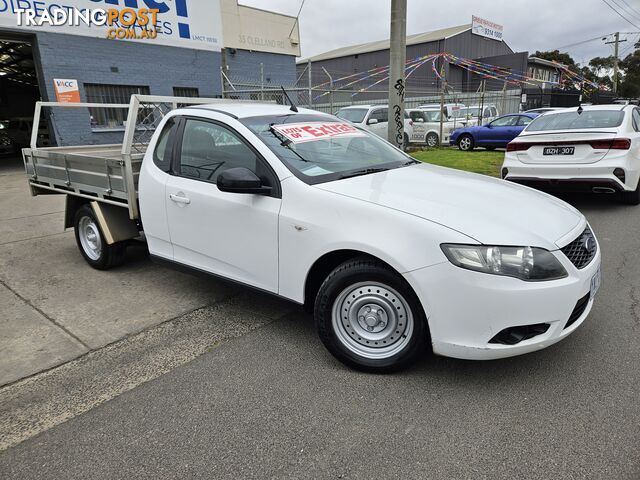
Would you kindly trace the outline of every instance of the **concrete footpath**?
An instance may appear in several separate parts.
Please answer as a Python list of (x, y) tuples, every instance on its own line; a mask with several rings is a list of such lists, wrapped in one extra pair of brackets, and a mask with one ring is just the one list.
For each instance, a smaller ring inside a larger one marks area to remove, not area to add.
[(161, 323), (232, 296), (238, 289), (216, 280), (199, 278), (165, 269), (149, 262), (145, 246), (129, 248), (127, 263), (120, 268), (105, 272), (93, 270), (84, 261), (77, 249), (72, 231), (63, 232), (64, 197), (58, 195), (31, 197), (20, 159), (1, 158), (0, 163), (0, 306), (0, 386), (10, 383), (56, 366)]

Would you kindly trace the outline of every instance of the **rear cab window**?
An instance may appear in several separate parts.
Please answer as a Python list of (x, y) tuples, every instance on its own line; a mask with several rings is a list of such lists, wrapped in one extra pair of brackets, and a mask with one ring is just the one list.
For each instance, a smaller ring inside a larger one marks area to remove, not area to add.
[(153, 161), (156, 166), (165, 173), (169, 173), (171, 169), (172, 150), (173, 148), (175, 133), (177, 122), (174, 116), (173, 118), (168, 119), (163, 128), (157, 141), (153, 155)]
[(336, 115), (337, 117), (350, 122), (355, 123), (363, 123), (368, 112), (368, 108), (345, 108), (338, 111)]

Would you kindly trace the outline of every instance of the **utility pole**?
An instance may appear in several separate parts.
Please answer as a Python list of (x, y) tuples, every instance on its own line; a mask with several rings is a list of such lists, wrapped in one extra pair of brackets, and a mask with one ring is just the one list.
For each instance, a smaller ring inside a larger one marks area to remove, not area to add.
[(440, 115), (439, 130), (438, 145), (436, 146), (441, 146), (443, 142), (442, 143), (443, 133), (444, 111), (445, 90), (446, 86), (445, 87), (445, 82), (442, 82), (441, 88), (440, 105)]
[(613, 78), (613, 92), (617, 93), (618, 82), (619, 60), (619, 44), (628, 40), (620, 40), (620, 32), (615, 32), (613, 41), (605, 42), (605, 44), (614, 44), (614, 60), (613, 71), (614, 69)]
[(404, 142), (404, 107), (405, 85), (406, 43), (406, 34), (407, 0), (391, 0), (390, 48), (389, 94), (388, 113), (388, 130), (387, 135), (389, 142), (402, 149)]

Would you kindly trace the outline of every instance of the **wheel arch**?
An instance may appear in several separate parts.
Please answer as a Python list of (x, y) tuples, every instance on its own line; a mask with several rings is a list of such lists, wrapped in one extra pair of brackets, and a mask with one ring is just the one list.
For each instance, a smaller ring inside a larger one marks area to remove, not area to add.
[(304, 299), (303, 303), (305, 311), (311, 312), (318, 292), (322, 283), (333, 269), (348, 260), (359, 257), (367, 257), (381, 263), (392, 271), (402, 276), (399, 270), (378, 256), (372, 254), (361, 250), (349, 249), (345, 248), (328, 252), (319, 257), (312, 265), (308, 271), (305, 279), (304, 292)]

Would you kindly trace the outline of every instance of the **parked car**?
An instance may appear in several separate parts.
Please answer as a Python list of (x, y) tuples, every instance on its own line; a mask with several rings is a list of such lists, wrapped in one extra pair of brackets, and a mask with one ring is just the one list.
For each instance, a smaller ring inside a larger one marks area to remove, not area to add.
[(0, 156), (4, 156), (13, 154), (17, 152), (17, 148), (15, 146), (9, 135), (0, 127)]
[(458, 122), (463, 124), (465, 126), (472, 126), (487, 123), (495, 119), (499, 115), (497, 107), (494, 105), (485, 104), (482, 108), (478, 105), (463, 108), (454, 112), (453, 115), (453, 119)]
[[(448, 121), (452, 119), (454, 115), (454, 112), (467, 107), (462, 103), (443, 103), (442, 110), (444, 114), (444, 119)], [(419, 109), (432, 111), (435, 110), (439, 112), (441, 111), (441, 107), (440, 103), (435, 103), (431, 104), (423, 104), (416, 107)]]
[[(358, 125), (387, 140), (388, 132), (388, 107), (377, 105), (359, 105), (341, 108), (336, 114), (337, 117)], [(412, 134), (412, 123), (406, 110), (404, 116), (404, 145), (407, 146)]]
[[(30, 146), (32, 128), (33, 124), (33, 119), (29, 117), (17, 117), (1, 121), (0, 122), (4, 125), (4, 129), (11, 139), (14, 145), (18, 149)], [(42, 119), (39, 123), (38, 134), (38, 146), (46, 147), (50, 145), (48, 130), (45, 123)]]
[[(426, 110), (418, 108), (419, 109), (406, 109), (412, 124), (412, 133), (409, 140), (410, 143), (425, 144), (430, 147), (435, 147), (440, 145), (440, 124), (441, 112), (438, 110)], [(442, 121), (443, 137), (443, 143), (448, 144), (450, 135), (454, 128), (454, 123), (449, 121)]]
[[(122, 263), (127, 242), (143, 228), (150, 254), (156, 261), (226, 278), (298, 302), (313, 311), (319, 337), (334, 357), (355, 368), (382, 372), (406, 365), (428, 348), (441, 355), (467, 359), (503, 358), (542, 349), (567, 337), (582, 324), (592, 307), (600, 282), (600, 247), (583, 214), (562, 201), (536, 191), (496, 179), (417, 162), (367, 130), (333, 116), (302, 108), (293, 110), (283, 105), (220, 102), (170, 111), (159, 124), (142, 158), (120, 153), (131, 151), (131, 143), (98, 149), (91, 145), (25, 150), (26, 171), (33, 194), (66, 194), (65, 226), (74, 226), (77, 244), (85, 260), (94, 268), (105, 269)], [(103, 198), (111, 165), (121, 165), (122, 175)], [(171, 104), (174, 98), (149, 97), (149, 101)], [(127, 118), (138, 118), (139, 110), (130, 112)], [(132, 139), (133, 124), (123, 138)], [(140, 108), (144, 109), (145, 96), (139, 96)], [(99, 192), (89, 198), (86, 192)]]
[(562, 190), (580, 190), (601, 193), (619, 192), (624, 203), (636, 205), (640, 203), (640, 108), (633, 105), (599, 105), (550, 112), (536, 119), (508, 146), (501, 175), (507, 180), (535, 187)]
[(538, 115), (534, 113), (525, 113), (521, 114), (515, 114), (505, 115), (496, 119), (491, 122), (481, 126), (468, 127), (455, 130), (451, 135), (450, 143), (456, 145), (460, 150), (467, 151), (472, 150), (477, 147), (483, 147), (490, 150), (497, 148), (503, 148), (521, 133), (526, 126), (534, 120)]

